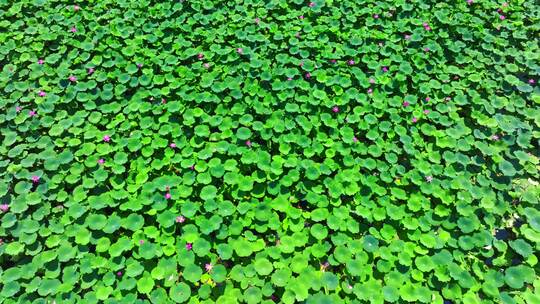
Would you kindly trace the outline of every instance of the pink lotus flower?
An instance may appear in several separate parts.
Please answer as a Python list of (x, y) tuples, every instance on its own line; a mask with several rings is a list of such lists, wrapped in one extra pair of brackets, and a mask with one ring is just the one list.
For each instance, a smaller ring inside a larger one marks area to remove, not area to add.
[(369, 81), (370, 84), (374, 84), (375, 82), (376, 81), (372, 78), (370, 78)]
[(504, 20), (507, 18), (503, 15), (501, 15), (499, 16), (500, 20)]
[(424, 50), (425, 52), (429, 52), (431, 50), (427, 47), (425, 47)]
[(428, 25), (428, 23), (424, 22), (423, 21), (423, 25), (422, 23), (423, 27), (427, 27)]
[(529, 79), (528, 82), (530, 84), (535, 84), (535, 80), (533, 79)]
[(169, 146), (171, 147), (169, 148), (176, 148), (177, 147), (175, 143), (171, 143)]
[(423, 113), (427, 115), (428, 113), (429, 115), (430, 111), (426, 109), (426, 110), (423, 111)]
[(185, 221), (185, 217), (183, 216), (177, 216), (176, 219), (176, 223), (183, 223)]
[(117, 274), (117, 276), (120, 276), (118, 277), (122, 276), (122, 272), (120, 271), (118, 271)]
[(208, 63), (204, 63), (203, 66), (208, 69), (210, 66), (210, 64)]
[(304, 16), (302, 15), (298, 17), (300, 18), (298, 19), (304, 19)]
[(431, 176), (426, 176), (425, 178), (428, 183), (431, 183), (433, 179), (433, 177)]
[(314, 2), (310, 2), (309, 5), (309, 7), (315, 7), (316, 5), (316, 3)]
[(382, 70), (384, 72), (388, 72), (388, 68), (387, 67), (383, 67)]
[(192, 243), (187, 243), (186, 246), (185, 246), (188, 251), (190, 251), (192, 248)]
[(287, 80), (290, 81), (294, 79), (292, 77), (288, 77)]
[(38, 183), (40, 179), (40, 177), (35, 175), (31, 177), (33, 183)]
[(20, 106), (16, 106), (16, 112), (20, 112), (22, 109), (22, 107)]
[(295, 35), (296, 38), (300, 38), (300, 32), (296, 32)]
[(165, 195), (166, 200), (167, 199), (170, 199), (171, 197), (171, 195), (168, 191)]
[(305, 78), (310, 79), (311, 78), (311, 74), (309, 72), (305, 74)]
[(74, 76), (72, 74), (69, 78), (69, 81), (72, 82), (76, 82), (77, 80), (78, 79)]
[(376, 20), (377, 18), (378, 20), (379, 16), (378, 14), (374, 14), (373, 16)]
[(447, 101), (451, 100), (451, 97), (446, 97), (445, 100)]
[(137, 63), (136, 65), (139, 69), (143, 67), (143, 64), (141, 63)]
[(29, 117), (33, 117), (37, 115), (36, 111), (35, 110), (31, 110), (30, 112), (29, 110)]
[(372, 88), (369, 88), (367, 91), (368, 94), (372, 94), (373, 91)]
[(258, 24), (260, 23), (260, 19), (258, 18), (259, 17), (255, 18), (255, 23)]
[(211, 263), (207, 263), (206, 265), (205, 263), (205, 268), (207, 272), (210, 272), (212, 270), (213, 266)]
[(335, 105), (332, 109), (333, 112), (335, 113), (339, 112), (339, 108), (336, 106)]
[(9, 209), (9, 205), (7, 204), (1, 204), (0, 207), (0, 211), (4, 212), (4, 213), (8, 211)]
[(41, 97), (47, 96), (45, 95), (47, 94), (43, 91), (39, 91), (38, 95)]
[(90, 75), (94, 73), (95, 69), (93, 68), (89, 68), (88, 71), (89, 76)]
[(201, 53), (200, 52), (197, 56), (199, 60), (202, 60), (204, 57), (205, 56)]
[(430, 101), (430, 97), (426, 97), (425, 100), (427, 102), (429, 102)]
[(472, 4), (475, 2), (472, 0), (467, 0), (467, 4), (471, 5)]
[(142, 245), (144, 244), (144, 240), (140, 239), (142, 240), (139, 240), (139, 244)]
[(419, 120), (415, 117), (413, 117), (412, 120), (413, 123), (415, 123)]
[(195, 170), (194, 165), (191, 165), (190, 168), (191, 170)]
[(491, 139), (494, 141), (498, 141), (500, 139), (498, 135), (494, 134), (496, 135), (492, 135)]
[(43, 65), (44, 64), (44, 60), (43, 59), (39, 59), (38, 62), (39, 65)]
[(411, 36), (407, 34), (403, 37), (407, 40), (408, 40), (412, 37)]
[(245, 142), (246, 146), (251, 147), (252, 146), (252, 142), (249, 140), (248, 140)]
[(354, 65), (355, 63), (355, 61), (353, 60), (349, 60), (348, 63), (350, 65)]
[(236, 50), (238, 54), (243, 54), (243, 48), (237, 48)]
[(506, 3), (505, 1), (502, 5), (503, 7), (507, 7), (508, 5), (507, 1)]
[(77, 30), (75, 26), (74, 26), (69, 30), (73, 33), (77, 32)]
[(357, 137), (353, 137), (353, 139), (352, 139), (354, 143), (358, 142), (358, 141)]
[(98, 164), (103, 165), (105, 162), (106, 161), (102, 158), (98, 160)]
[(404, 107), (407, 107), (411, 104), (407, 101), (404, 101), (403, 104)]
[(109, 142), (111, 138), (110, 137), (109, 135), (106, 135), (103, 137), (103, 141), (108, 142)]
[(78, 5), (74, 5), (73, 7), (74, 11), (76, 11), (80, 10), (80, 7)]
[(337, 62), (336, 59), (331, 59), (330, 62), (334, 64)]

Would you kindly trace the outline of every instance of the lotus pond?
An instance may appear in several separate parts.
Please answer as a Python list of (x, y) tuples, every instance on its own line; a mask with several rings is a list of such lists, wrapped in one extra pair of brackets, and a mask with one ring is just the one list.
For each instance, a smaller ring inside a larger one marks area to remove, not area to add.
[(489, 0), (424, 1), (292, 0), (185, 1), (117, 0), (0, 0), (0, 303), (399, 303), (540, 304), (540, 184), (540, 65), (540, 8), (534, 0), (497, 1)]

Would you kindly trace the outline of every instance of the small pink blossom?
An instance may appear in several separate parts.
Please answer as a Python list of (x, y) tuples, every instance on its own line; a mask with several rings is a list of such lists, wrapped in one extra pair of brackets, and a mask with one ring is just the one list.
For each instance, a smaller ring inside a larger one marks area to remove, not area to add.
[(367, 91), (368, 94), (372, 94), (373, 90), (372, 88), (369, 88)]
[(355, 63), (355, 61), (353, 60), (349, 60), (348, 63), (350, 65), (354, 65)]
[(505, 1), (502, 5), (503, 7), (507, 7), (508, 5), (507, 1), (506, 3)]
[(20, 106), (16, 106), (16, 112), (20, 112), (22, 109), (22, 107)]
[(315, 2), (310, 2), (309, 5), (309, 7), (315, 7), (316, 6)]
[(404, 107), (407, 107), (411, 104), (407, 101), (404, 101), (403, 104)]
[(175, 221), (177, 222), (175, 223), (181, 223), (185, 222), (185, 217), (180, 215), (181, 216), (177, 216)]
[(426, 110), (423, 111), (423, 113), (427, 115), (428, 113), (429, 115), (430, 111), (426, 109)]
[(33, 183), (38, 183), (40, 179), (40, 177), (35, 175), (31, 177)]
[(304, 16), (302, 15), (298, 17), (300, 18), (298, 19), (304, 19)]
[(357, 137), (353, 137), (353, 139), (352, 139), (354, 143), (358, 142), (358, 141)]
[(413, 117), (412, 120), (413, 123), (415, 123), (419, 120), (415, 117)]
[(336, 59), (331, 59), (330, 62), (334, 64), (337, 62)]
[(425, 27), (429, 26), (427, 25), (429, 24), (425, 22), (424, 21), (422, 25)]
[(243, 48), (237, 48), (236, 50), (238, 54), (243, 54)]
[(139, 244), (142, 245), (143, 245), (145, 241), (141, 239), (140, 241), (139, 239)]
[(299, 67), (303, 67), (304, 63), (302, 62), (300, 62), (299, 65)]
[(190, 168), (191, 170), (195, 170), (194, 165), (191, 165)]
[(433, 177), (431, 176), (426, 176), (425, 178), (428, 183), (431, 183), (433, 179)]
[(429, 52), (431, 50), (427, 47), (425, 47), (424, 50), (425, 52)]
[(39, 59), (38, 62), (39, 65), (43, 65), (44, 64), (44, 60), (43, 59)]
[(4, 213), (8, 211), (9, 209), (9, 205), (7, 204), (1, 204), (0, 207), (0, 211), (4, 212)]
[(205, 268), (207, 272), (209, 272), (213, 269), (213, 265), (211, 263), (207, 263), (206, 265), (205, 263)]
[(120, 271), (118, 271), (117, 274), (117, 276), (121, 277), (122, 276), (122, 272)]
[(333, 112), (335, 113), (339, 112), (339, 108), (336, 106), (335, 105), (332, 109)]
[(535, 80), (533, 79), (529, 79), (528, 82), (530, 84), (535, 84)]
[(249, 140), (248, 140), (245, 142), (246, 146), (251, 147), (252, 146), (252, 142)]
[(305, 74), (305, 78), (310, 79), (311, 78), (311, 74), (309, 72)]
[(296, 38), (300, 38), (300, 32), (296, 32), (295, 35)]
[(287, 80), (290, 81), (294, 79), (292, 77), (288, 77)]
[(472, 0), (467, 0), (467, 4), (471, 5), (472, 4), (475, 2)]
[(103, 165), (105, 162), (106, 161), (102, 158), (98, 160), (98, 164)]
[(45, 95), (47, 94), (43, 91), (39, 91), (38, 95), (41, 97), (47, 96)]
[(374, 14), (373, 16), (376, 20), (377, 18), (378, 20), (379, 16), (378, 14)]
[(426, 97), (425, 100), (427, 102), (429, 102), (430, 101), (430, 97)]
[(68, 78), (70, 82), (76, 82), (77, 80), (78, 79), (74, 76), (72, 75)]
[(192, 243), (187, 243), (186, 246), (185, 246), (188, 251), (190, 251), (192, 248)]
[(447, 101), (451, 100), (451, 97), (446, 97), (445, 100)]
[(78, 5), (74, 5), (73, 7), (74, 11), (76, 11), (80, 10), (80, 7)]
[(171, 148), (176, 148), (177, 147), (175, 143), (172, 143), (168, 146)]
[(504, 20), (507, 18), (503, 15), (501, 15), (499, 16), (500, 20)]
[(205, 56), (201, 53), (197, 53), (199, 54), (197, 56), (199, 60), (202, 60), (204, 57)]
[(260, 19), (258, 18), (259, 17), (255, 18), (255, 23), (258, 24), (260, 23)]
[(204, 63), (203, 66), (208, 69), (210, 66), (210, 64), (208, 63)]
[(495, 134), (491, 136), (491, 139), (494, 141), (498, 141), (500, 139), (498, 135)]
[(403, 37), (407, 40), (408, 40), (412, 37), (408, 34), (407, 34)]
[(141, 63), (137, 63), (136, 65), (139, 69), (143, 67), (143, 64)]
[(29, 117), (33, 117), (37, 115), (36, 111), (35, 110), (31, 110), (30, 112), (29, 110)]
[(384, 72), (388, 72), (388, 68), (387, 67), (383, 67), (382, 70)]
[(371, 78), (370, 77), (369, 82), (370, 84), (374, 84), (375, 83), (375, 79)]
[(73, 33), (77, 32), (77, 30), (75, 26), (74, 26), (69, 30)]
[(353, 286), (349, 284), (347, 287), (350, 289), (354, 288), (353, 287)]
[(171, 195), (168, 191), (165, 195), (166, 200), (167, 199), (170, 199), (171, 197)]
[(89, 68), (88, 71), (89, 76), (90, 75), (94, 73), (95, 69), (93, 68)]
[(109, 142), (111, 138), (110, 137), (109, 135), (106, 135), (103, 137), (103, 141), (108, 142)]

